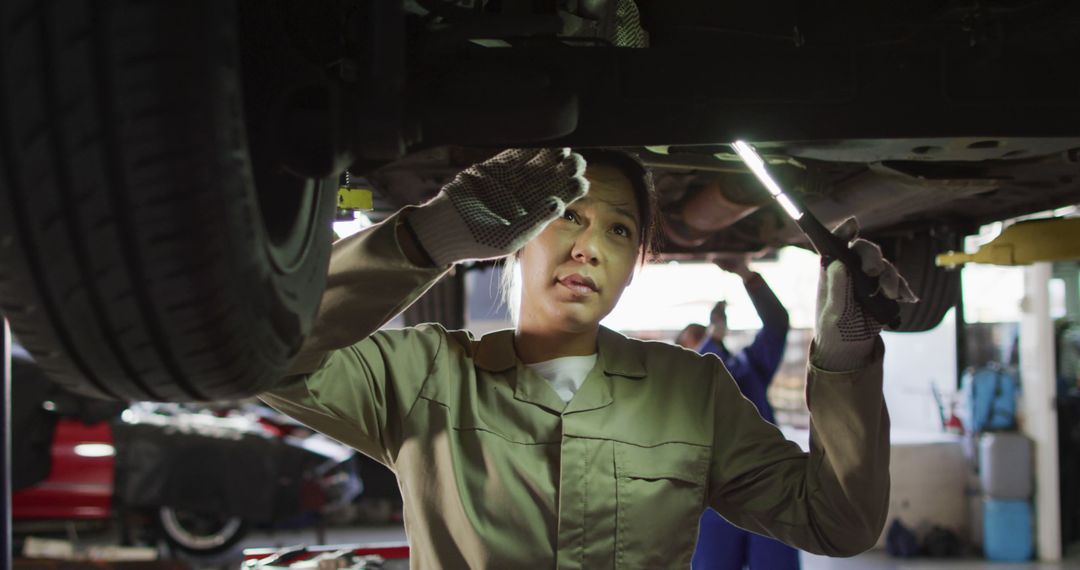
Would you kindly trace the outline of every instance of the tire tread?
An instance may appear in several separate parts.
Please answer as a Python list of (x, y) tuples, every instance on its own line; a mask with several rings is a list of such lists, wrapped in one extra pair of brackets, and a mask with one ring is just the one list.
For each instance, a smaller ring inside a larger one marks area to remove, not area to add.
[(907, 238), (897, 239), (893, 241), (893, 259), (900, 274), (906, 278), (919, 300), (915, 305), (901, 305), (901, 324), (895, 332), (923, 332), (935, 328), (942, 320), (947, 312), (956, 305), (960, 294), (960, 272), (937, 267), (935, 261), (937, 254), (949, 249), (954, 249), (955, 235), (951, 233), (935, 234), (924, 232)]
[[(43, 0), (11, 0), (0, 9), (0, 124), (6, 125), (0, 133), (0, 299), (18, 338), (53, 379), (78, 392), (114, 399), (179, 401), (233, 399), (250, 396), (268, 386), (286, 368), (290, 352), (310, 326), (321, 292), (329, 250), (329, 222), (333, 205), (325, 188), (316, 217), (327, 225), (313, 230), (319, 240), (296, 274), (276, 274), (268, 259), (258, 208), (249, 165), (233, 158), (246, 153), (246, 141), (233, 135), (244, 132), (238, 85), (221, 79), (224, 66), (232, 66), (238, 77), (232, 3), (204, 0), (176, 3), (102, 3), (80, 0), (56, 6)], [(298, 327), (280, 328), (283, 317), (299, 323)]]

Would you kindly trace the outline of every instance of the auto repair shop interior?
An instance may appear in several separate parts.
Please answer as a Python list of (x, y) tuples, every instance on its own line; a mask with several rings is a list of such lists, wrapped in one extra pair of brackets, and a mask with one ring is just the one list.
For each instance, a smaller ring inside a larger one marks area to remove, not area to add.
[(1080, 3), (1063, 0), (919, 0), (910, 2), (654, 0), (200, 0), (154, 3), (7, 1), (0, 4), (0, 313), (3, 317), (0, 560), (2, 569), (569, 568), (781, 569), (1080, 569), (1080, 77), (1068, 63), (1080, 60)]

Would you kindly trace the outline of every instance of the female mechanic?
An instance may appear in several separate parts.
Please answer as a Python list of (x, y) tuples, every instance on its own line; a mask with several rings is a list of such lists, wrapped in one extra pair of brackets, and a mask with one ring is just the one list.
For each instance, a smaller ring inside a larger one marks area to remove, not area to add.
[[(382, 462), (398, 475), (413, 568), (688, 568), (702, 511), (710, 506), (735, 525), (814, 553), (848, 557), (873, 546), (885, 522), (889, 488), (889, 419), (883, 399), (881, 327), (853, 302), (848, 272), (839, 262), (824, 268), (819, 281), (817, 326), (808, 364), (807, 399), (812, 415), (810, 453), (804, 453), (757, 413), (716, 356), (703, 356), (670, 344), (633, 340), (598, 324), (613, 309), (651, 247), (656, 206), (650, 174), (635, 158), (621, 152), (559, 149), (512, 149), (463, 171), (426, 205), (405, 208), (385, 221), (334, 244), (325, 293), (314, 330), (296, 358), (291, 375), (261, 397), (270, 405)], [(521, 275), (515, 328), (477, 337), (431, 324), (395, 330), (378, 330), (460, 261), (503, 258)], [(871, 242), (855, 239), (851, 222), (837, 230), (859, 255), (868, 274), (880, 276), (884, 295), (903, 301), (913, 301), (905, 282)]]

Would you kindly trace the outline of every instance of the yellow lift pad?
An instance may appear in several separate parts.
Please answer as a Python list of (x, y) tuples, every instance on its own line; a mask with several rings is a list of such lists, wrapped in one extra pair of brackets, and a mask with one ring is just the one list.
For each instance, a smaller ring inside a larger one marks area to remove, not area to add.
[(338, 203), (337, 208), (341, 210), (373, 210), (373, 194), (371, 190), (358, 188), (350, 188), (341, 186), (338, 192)]
[(952, 267), (966, 263), (975, 263), (1012, 266), (1029, 264), (1042, 261), (1064, 261), (1080, 259), (1080, 218), (1052, 218), (1020, 222), (1007, 227), (999, 236), (972, 254), (957, 252), (950, 252), (938, 255), (936, 259), (936, 265), (944, 267)]

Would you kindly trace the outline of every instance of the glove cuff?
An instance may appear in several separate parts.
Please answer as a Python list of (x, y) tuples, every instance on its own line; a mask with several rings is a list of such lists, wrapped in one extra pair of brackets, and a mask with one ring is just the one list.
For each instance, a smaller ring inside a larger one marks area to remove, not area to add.
[(475, 258), (476, 242), (474, 238), (450, 200), (445, 193), (440, 192), (435, 198), (409, 213), (407, 220), (425, 252), (438, 267), (446, 266), (469, 259)]
[(858, 370), (867, 366), (873, 362), (874, 348), (880, 337), (876, 336), (864, 341), (850, 342), (822, 342), (821, 338), (815, 337), (810, 352), (810, 361), (813, 366), (831, 372), (845, 372)]

